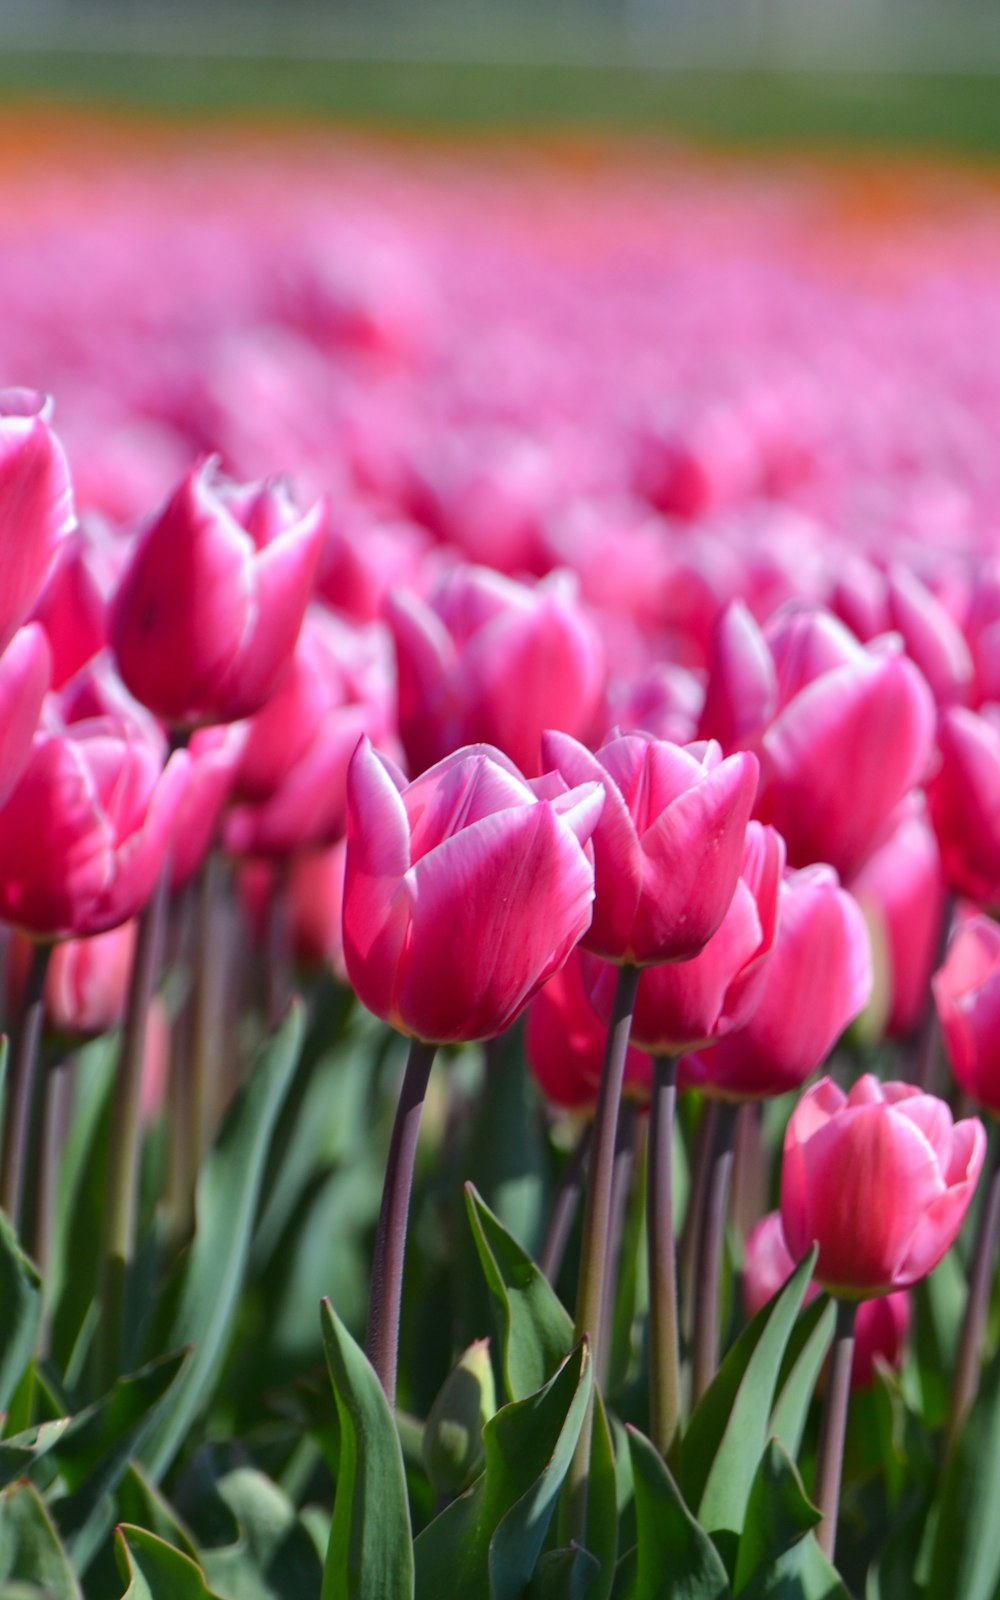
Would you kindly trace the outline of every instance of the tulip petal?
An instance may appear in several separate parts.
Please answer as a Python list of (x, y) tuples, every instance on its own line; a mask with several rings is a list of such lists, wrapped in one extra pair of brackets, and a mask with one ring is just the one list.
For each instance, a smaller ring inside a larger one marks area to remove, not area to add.
[(345, 959), (350, 979), (365, 1006), (386, 1021), (392, 1017), (398, 965), (409, 931), (409, 899), (404, 880), (410, 864), (408, 822), (402, 798), (390, 772), (367, 738), (361, 739), (349, 766), (347, 778), (347, 851), (345, 871), (343, 925)]
[(263, 705), (292, 657), (310, 598), (322, 544), (323, 528), (323, 507), (318, 503), (311, 511), (268, 543), (252, 562), (254, 604), (249, 627), (228, 674), (220, 683), (214, 697), (220, 719), (234, 720), (251, 713)]
[(18, 632), (0, 658), (0, 807), (6, 801), (28, 764), (45, 694), (49, 686), (51, 655), (44, 630), (36, 624), (29, 624)]

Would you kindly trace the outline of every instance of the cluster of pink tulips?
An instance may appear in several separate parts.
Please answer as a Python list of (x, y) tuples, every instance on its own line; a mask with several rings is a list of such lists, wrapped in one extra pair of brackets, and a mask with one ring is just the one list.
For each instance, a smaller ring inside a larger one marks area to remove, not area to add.
[[(409, 1043), (374, 1247), (366, 1350), (386, 1399), (395, 1404), (410, 1203), (424, 1103), (438, 1047), (497, 1040), (516, 1024), (563, 1177), (536, 1257), (550, 1282), (575, 1296), (574, 1335), (606, 1390), (627, 1206), (638, 1204), (647, 1280), (639, 1424), (675, 1471), (732, 1342), (732, 1263), (752, 1323), (817, 1246), (806, 1302), (827, 1291), (838, 1303), (812, 1482), (822, 1552), (834, 1556), (849, 1391), (903, 1365), (916, 1311), (910, 1295), (956, 1244), (987, 1156), (981, 1112), (1000, 1109), (1000, 456), (1000, 290), (986, 269), (1000, 223), (919, 221), (866, 256), (795, 183), (692, 175), (663, 191), (641, 171), (583, 179), (496, 166), (491, 184), (460, 164), (336, 158), (335, 180), (306, 146), (296, 167), (219, 160), (206, 219), (207, 176), (176, 157), (150, 200), (141, 161), (36, 183), (1, 269), (1, 375), (0, 432), (0, 887), (12, 1047), (5, 1089), (0, 1194), (8, 1221), (44, 1272), (52, 1249), (46, 1192), (61, 1143), (39, 1037), (90, 1038), (124, 1025), (110, 1125), (92, 1361), (99, 1389), (122, 1374), (148, 1130), (168, 1128), (161, 1198), (176, 1248), (192, 1235), (198, 1168), (235, 1089), (221, 1015), (251, 1002), (209, 947), (238, 917), (264, 950), (271, 1023), (305, 970), (320, 965)], [(979, 1387), (1000, 1218), (995, 1162), (974, 1245), (946, 1429), (953, 1454)], [(560, 1546), (587, 1548), (604, 1409), (591, 1391), (566, 1461)], [(202, 908), (184, 1026), (157, 989), (181, 906)], [(72, 232), (73, 281), (52, 284)], [(498, 1042), (488, 1045), (486, 1074), (506, 1070)]]

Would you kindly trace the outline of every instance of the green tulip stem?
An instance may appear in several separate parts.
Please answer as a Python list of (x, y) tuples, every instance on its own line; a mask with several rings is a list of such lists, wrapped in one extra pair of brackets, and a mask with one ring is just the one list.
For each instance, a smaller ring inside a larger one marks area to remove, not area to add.
[(717, 1115), (716, 1147), (708, 1185), (705, 1212), (699, 1231), (699, 1243), (694, 1290), (694, 1326), (692, 1360), (692, 1406), (697, 1406), (715, 1375), (718, 1364), (720, 1289), (738, 1107), (730, 1102), (721, 1102)]
[(538, 1259), (539, 1268), (550, 1283), (554, 1285), (561, 1269), (566, 1247), (577, 1211), (582, 1190), (583, 1172), (589, 1149), (593, 1125), (589, 1121), (584, 1124), (564, 1165), (553, 1202)]
[(416, 1153), (423, 1104), (437, 1046), (414, 1038), (411, 1042), (393, 1126), (376, 1235), (369, 1302), (366, 1351), (391, 1408), (395, 1403), (403, 1272), (409, 1210)]
[(169, 858), (163, 865), (154, 892), (139, 918), (111, 1112), (102, 1242), (101, 1316), (98, 1330), (97, 1375), (101, 1392), (106, 1392), (120, 1373), (125, 1329), (127, 1280), (135, 1249), (136, 1220), (142, 1140), (141, 1097), (149, 1008), (160, 965), (170, 880)]
[(694, 1330), (695, 1285), (700, 1246), (700, 1234), (705, 1215), (717, 1130), (719, 1103), (713, 1099), (704, 1099), (694, 1139), (694, 1149), (691, 1163), (692, 1171), (678, 1253), (678, 1270), (680, 1297), (680, 1326), (682, 1338), (690, 1344)]
[(842, 1468), (854, 1346), (854, 1331), (858, 1302), (851, 1300), (838, 1300), (835, 1331), (823, 1407), (817, 1451), (817, 1465), (813, 1500), (823, 1516), (815, 1534), (820, 1547), (830, 1562), (834, 1560), (842, 1472)]
[(34, 943), (20, 1015), (15, 1031), (10, 1061), (3, 1129), (2, 1152), (0, 1156), (0, 1204), (16, 1233), (21, 1227), (24, 1198), (26, 1155), (32, 1106), (36, 1093), (35, 1083), (44, 1013), (44, 989), (52, 945)]
[(673, 1207), (673, 1148), (677, 1085), (677, 1061), (673, 1056), (654, 1057), (650, 1115), (648, 1172), (646, 1197), (649, 1297), (650, 1437), (665, 1457), (673, 1443), (679, 1419), (680, 1377), (676, 1253)]
[[(589, 1177), (585, 1201), (575, 1326), (575, 1339), (588, 1338), (596, 1372), (601, 1370), (599, 1346), (607, 1264), (617, 1128), (633, 1013), (641, 969), (630, 964), (619, 967), (598, 1094), (592, 1138)], [(587, 1484), (593, 1420), (592, 1405), (585, 1417), (567, 1479), (563, 1516), (566, 1532), (582, 1540), (587, 1521)]]
[(613, 1169), (608, 1241), (599, 1344), (600, 1366), (595, 1375), (602, 1390), (606, 1389), (609, 1377), (614, 1318), (626, 1212), (635, 1164), (635, 1144), (637, 1109), (633, 1101), (623, 1100), (620, 1108)]
[(972, 1269), (954, 1372), (945, 1453), (946, 1458), (950, 1458), (958, 1442), (963, 1424), (977, 1393), (985, 1330), (1000, 1236), (1000, 1138), (994, 1133), (989, 1161), (988, 1184), (979, 1217), (972, 1264)]

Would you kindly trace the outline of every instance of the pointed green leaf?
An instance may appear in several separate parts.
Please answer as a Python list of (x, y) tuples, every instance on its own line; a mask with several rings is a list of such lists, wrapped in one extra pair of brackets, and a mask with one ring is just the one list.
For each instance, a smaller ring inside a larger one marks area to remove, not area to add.
[(739, 1544), (733, 1592), (737, 1597), (759, 1571), (774, 1565), (787, 1550), (818, 1524), (822, 1515), (807, 1498), (798, 1472), (779, 1441), (773, 1439), (766, 1448), (750, 1491), (745, 1523)]
[(409, 1600), (414, 1592), (413, 1553), (404, 1467), (395, 1423), (374, 1370), (325, 1299), (322, 1305), (322, 1332), (341, 1428), (340, 1456), (332, 1527), (325, 1565), (322, 1592), (323, 1600)]
[(417, 1600), (471, 1600), (472, 1596), (493, 1600), (520, 1600), (541, 1556), (557, 1498), (567, 1473), (593, 1389), (592, 1366), (586, 1341), (577, 1346), (549, 1382), (535, 1394), (503, 1407), (485, 1427), (486, 1468), (473, 1485), (418, 1536), (415, 1545)]
[(786, 1552), (772, 1565), (761, 1570), (742, 1593), (741, 1600), (851, 1600), (849, 1593), (833, 1567), (820, 1550), (813, 1534), (808, 1534)]
[(5, 1486), (17, 1477), (28, 1476), (33, 1466), (53, 1448), (69, 1426), (72, 1419), (64, 1417), (38, 1424), (0, 1442), (0, 1487)]
[(778, 1385), (778, 1394), (769, 1425), (769, 1433), (779, 1438), (792, 1458), (797, 1458), (813, 1394), (833, 1337), (836, 1313), (832, 1300), (824, 1295), (812, 1302), (801, 1312), (788, 1345)]
[(505, 1384), (511, 1400), (521, 1400), (538, 1391), (561, 1365), (573, 1344), (573, 1322), (552, 1288), (528, 1253), (516, 1242), (484, 1202), (472, 1184), (465, 1185), (467, 1207), (476, 1246), (498, 1316)]
[(118, 1488), (118, 1511), (121, 1522), (140, 1525), (193, 1559), (197, 1561), (198, 1553), (194, 1539), (174, 1508), (159, 1489), (134, 1462), (130, 1462)]
[(1000, 1585), (1000, 1540), (997, 1536), (997, 1509), (1000, 1504), (1000, 1353), (994, 1357), (984, 1377), (982, 1388), (965, 1422), (945, 1475), (932, 1514), (937, 1516), (927, 1592), (929, 1600), (993, 1600)]
[(134, 1526), (122, 1525), (116, 1530), (115, 1553), (122, 1579), (129, 1585), (120, 1600), (221, 1600), (207, 1588), (203, 1575), (195, 1562), (171, 1545), (145, 1530)]
[(252, 1468), (237, 1468), (219, 1479), (214, 1489), (237, 1528), (237, 1540), (213, 1549), (203, 1542), (200, 1559), (207, 1580), (224, 1595), (240, 1596), (240, 1600), (296, 1600), (320, 1594), (324, 1565), (289, 1498), (264, 1474)]
[(727, 1600), (731, 1592), (725, 1567), (710, 1538), (688, 1510), (667, 1467), (653, 1444), (633, 1427), (628, 1430), (634, 1482), (638, 1538), (634, 1586), (631, 1591), (632, 1600), (680, 1600)]
[(6, 1217), (0, 1211), (0, 1412), (5, 1410), (33, 1355), (42, 1312), (42, 1287), (38, 1271), (22, 1250)]
[(59, 1160), (51, 1265), (46, 1276), (46, 1302), (52, 1309), (50, 1354), (60, 1371), (69, 1374), (71, 1358), (87, 1320), (95, 1314), (94, 1286), (98, 1280), (111, 1097), (113, 1092), (120, 1039), (117, 1032), (109, 1034), (80, 1051), (72, 1067), (73, 1077), (73, 1113)]
[(597, 1562), (598, 1574), (588, 1590), (588, 1600), (608, 1600), (613, 1586), (618, 1545), (618, 1481), (613, 1443), (607, 1415), (600, 1392), (595, 1387), (593, 1426), (588, 1477), (587, 1516), (585, 1539), (587, 1552)]
[(213, 1387), (225, 1356), (242, 1287), (270, 1138), (294, 1071), (303, 1036), (303, 1010), (297, 1003), (262, 1051), (226, 1119), (222, 1131), (198, 1178), (196, 1198), (197, 1231), (186, 1260), (179, 1302), (167, 1346), (193, 1345), (193, 1354), (180, 1379), (171, 1408), (158, 1421), (140, 1452), (140, 1462), (155, 1481), (166, 1471)]
[(750, 1488), (767, 1439), (767, 1430), (782, 1361), (810, 1279), (817, 1252), (815, 1246), (782, 1288), (752, 1320), (728, 1355), (697, 1409), (683, 1439), (681, 1486), (686, 1502), (696, 1508), (699, 1521), (708, 1532), (730, 1534), (730, 1546), (742, 1530)]
[(927, 1527), (928, 1507), (926, 1499), (920, 1498), (907, 1515), (892, 1531), (868, 1570), (865, 1587), (865, 1600), (916, 1600), (919, 1590), (914, 1576), (922, 1543)]
[(15, 1580), (27, 1585), (36, 1585), (47, 1600), (80, 1600), (80, 1590), (66, 1553), (62, 1546), (37, 1489), (29, 1483), (23, 1482), (6, 1489), (0, 1496), (0, 1581)]
[(600, 1571), (599, 1564), (590, 1553), (577, 1544), (547, 1552), (540, 1559), (533, 1578), (524, 1592), (524, 1600), (585, 1600), (593, 1592), (592, 1585)]

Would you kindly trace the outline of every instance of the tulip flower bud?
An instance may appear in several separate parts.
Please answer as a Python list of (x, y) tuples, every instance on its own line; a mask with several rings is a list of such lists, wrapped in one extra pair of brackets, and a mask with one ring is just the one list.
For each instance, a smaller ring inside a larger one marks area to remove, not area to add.
[(278, 484), (227, 486), (209, 460), (192, 471), (136, 543), (109, 608), (109, 633), (121, 675), (132, 693), (168, 724), (185, 727), (238, 720), (263, 706), (291, 658), (310, 594), (321, 543), (320, 507), (300, 517)]
[(781, 1215), (786, 1240), (793, 1259), (801, 1259), (815, 1241), (820, 1248), (815, 1271), (816, 1280), (839, 1297), (863, 1299), (910, 1287), (931, 1272), (954, 1242), (971, 1200), (987, 1149), (983, 1124), (975, 1117), (954, 1124), (947, 1104), (907, 1083), (883, 1083), (866, 1073), (847, 1094), (827, 1077), (803, 1094), (786, 1128), (781, 1179)]
[(881, 959), (880, 981), (875, 982), (877, 999), (858, 1023), (864, 1035), (884, 1032), (891, 1037), (907, 1038), (920, 1026), (926, 1009), (928, 985), (938, 952), (945, 904), (945, 886), (939, 847), (922, 807), (915, 806), (906, 813), (890, 838), (871, 855), (848, 887), (864, 912)]
[(940, 847), (946, 876), (952, 890), (988, 906), (1000, 904), (1000, 729), (993, 721), (963, 708), (954, 708), (942, 714), (937, 731), (941, 763), (927, 787), (928, 806)]
[(482, 1430), (496, 1410), (495, 1384), (489, 1352), (489, 1338), (474, 1341), (464, 1353), (438, 1393), (425, 1424), (423, 1436), (424, 1465), (437, 1495), (450, 1496), (461, 1493), (480, 1472), (485, 1462)]
[(933, 991), (945, 1046), (954, 1077), (967, 1094), (994, 1114), (1000, 1117), (1000, 927), (990, 919), (977, 914), (961, 921), (952, 939), (944, 965), (933, 977)]
[[(601, 1022), (589, 999), (583, 976), (584, 957), (578, 947), (561, 970), (555, 973), (539, 991), (526, 1011), (525, 1051), (529, 1068), (547, 1101), (567, 1109), (592, 1110), (596, 1102), (607, 1038), (607, 1024)], [(650, 1063), (643, 1051), (630, 1046), (626, 1057), (624, 1093), (647, 1102), (650, 1088)], [(590, 958), (594, 965), (604, 970), (607, 965)]]
[(0, 652), (4, 651), (20, 624), (25, 620), (44, 585), (59, 544), (72, 528), (75, 518), (69, 470), (63, 450), (50, 428), (51, 404), (42, 394), (26, 389), (0, 390), (0, 637)]

